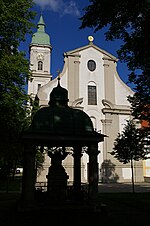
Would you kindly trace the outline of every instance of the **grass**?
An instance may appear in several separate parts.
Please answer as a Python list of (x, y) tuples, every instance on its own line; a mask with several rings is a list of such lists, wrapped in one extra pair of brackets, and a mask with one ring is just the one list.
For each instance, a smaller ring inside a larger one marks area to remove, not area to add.
[(91, 211), (83, 209), (80, 205), (76, 206), (71, 205), (66, 208), (58, 208), (56, 205), (55, 208), (48, 208), (44, 206), (35, 209), (19, 210), (18, 207), (18, 203), (20, 202), (21, 192), (21, 183), (22, 179), (18, 174), (14, 180), (5, 181), (0, 183), (0, 226), (40, 226), (46, 224), (53, 226), (60, 226), (63, 224), (66, 226), (109, 226), (115, 224), (116, 226), (145, 225), (149, 219), (150, 205), (150, 192), (131, 193), (133, 192), (118, 192), (113, 193), (107, 192), (108, 193), (103, 192), (98, 194), (98, 204), (99, 208), (95, 211)]
[(65, 210), (55, 207), (55, 209), (49, 208), (41, 208), (32, 210), (22, 211), (17, 211), (17, 203), (20, 197), (20, 193), (0, 193), (0, 225), (3, 226), (39, 226), (46, 224), (53, 226), (59, 226), (63, 224), (67, 226), (100, 226), (109, 226), (113, 224), (121, 226), (138, 225), (142, 225), (146, 224), (149, 218), (150, 204), (150, 193), (146, 192), (147, 193), (103, 193), (99, 194), (98, 199), (99, 206), (102, 208), (95, 212), (91, 211), (83, 211), (79, 206), (76, 210), (72, 208)]
[(12, 177), (10, 177), (6, 180), (0, 180), (0, 191), (4, 191), (8, 192), (13, 191), (21, 191), (22, 183), (22, 176), (20, 175), (15, 176), (14, 178)]
[(102, 193), (104, 194), (99, 194), (99, 200), (109, 206), (110, 202), (111, 204), (112, 202), (114, 207), (119, 207), (119, 205), (124, 205), (124, 206), (133, 208), (138, 209), (142, 211), (147, 211), (149, 209), (150, 211), (150, 193)]

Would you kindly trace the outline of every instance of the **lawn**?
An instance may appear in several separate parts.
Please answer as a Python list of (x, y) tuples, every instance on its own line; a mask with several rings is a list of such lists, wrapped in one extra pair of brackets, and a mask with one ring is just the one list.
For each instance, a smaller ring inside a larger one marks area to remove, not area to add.
[(22, 175), (17, 175), (13, 178), (14, 177), (10, 177), (5, 180), (0, 180), (0, 191), (6, 192), (9, 193), (7, 192), (17, 191), (17, 192), (21, 191), (22, 187)]
[(18, 210), (17, 205), (20, 195), (19, 193), (8, 193), (0, 193), (0, 225), (3, 226), (39, 226), (47, 224), (51, 226), (65, 225), (66, 226), (97, 226), (102, 225), (109, 226), (113, 224), (121, 226), (138, 225), (142, 225), (146, 224), (149, 219), (150, 205), (150, 193), (103, 193), (99, 194), (98, 201), (100, 209), (94, 212), (88, 209), (87, 210), (78, 205), (74, 206), (68, 206), (67, 208), (59, 207), (55, 206), (55, 208), (42, 206), (41, 208), (28, 209), (24, 211)]
[(107, 192), (105, 194), (105, 184), (103, 187), (103, 192), (98, 194), (98, 206), (95, 212), (90, 210), (92, 209), (87, 208), (83, 205), (73, 204), (75, 205), (70, 204), (65, 206), (48, 207), (44, 205), (38, 205), (38, 208), (25, 209), (25, 210), (19, 208), (20, 199), (21, 195), (22, 177), (17, 175), (14, 180), (11, 178), (7, 181), (0, 182), (0, 226), (39, 226), (43, 225), (48, 224), (48, 226), (58, 226), (62, 225), (69, 226), (107, 226), (114, 225), (125, 226), (136, 225), (144, 226), (149, 219), (150, 209), (150, 192), (137, 192), (133, 193), (131, 192), (118, 192), (113, 193)]

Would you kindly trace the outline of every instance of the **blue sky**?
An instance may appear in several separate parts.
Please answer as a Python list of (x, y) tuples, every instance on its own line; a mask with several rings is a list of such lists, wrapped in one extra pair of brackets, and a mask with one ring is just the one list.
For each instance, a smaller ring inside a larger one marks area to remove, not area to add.
[[(83, 14), (83, 8), (89, 4), (89, 0), (34, 0), (35, 4), (33, 10), (37, 12), (34, 23), (37, 24), (42, 10), (43, 17), (46, 25), (46, 33), (48, 33), (50, 37), (50, 41), (52, 46), (51, 67), (51, 73), (54, 79), (57, 75), (57, 70), (59, 69), (62, 71), (64, 63), (63, 60), (63, 53), (80, 47), (88, 44), (88, 36), (91, 35), (94, 37), (93, 43), (111, 54), (117, 57), (117, 53), (116, 52), (119, 48), (122, 42), (118, 40), (112, 42), (110, 41), (106, 41), (104, 35), (106, 29), (103, 29), (95, 33), (94, 34), (94, 29), (87, 28), (83, 29), (79, 29), (81, 22), (79, 19)], [(120, 77), (127, 84), (128, 77), (127, 78), (128, 72), (127, 66), (119, 61), (118, 63), (117, 70)], [(30, 58), (28, 53), (29, 49), (29, 45), (31, 41), (31, 35), (27, 35), (26, 42), (21, 45), (20, 49), (26, 51), (27, 58)], [(36, 28), (32, 30), (36, 33)], [(131, 87), (131, 83), (127, 85)]]

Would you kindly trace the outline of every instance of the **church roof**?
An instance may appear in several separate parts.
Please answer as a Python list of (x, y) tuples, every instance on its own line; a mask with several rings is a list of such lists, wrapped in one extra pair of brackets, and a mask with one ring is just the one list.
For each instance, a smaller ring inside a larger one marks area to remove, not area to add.
[(34, 33), (32, 37), (31, 46), (32, 44), (41, 45), (50, 45), (50, 39), (49, 35), (45, 32), (45, 24), (43, 18), (43, 17), (41, 14), (39, 21), (37, 25), (37, 32)]

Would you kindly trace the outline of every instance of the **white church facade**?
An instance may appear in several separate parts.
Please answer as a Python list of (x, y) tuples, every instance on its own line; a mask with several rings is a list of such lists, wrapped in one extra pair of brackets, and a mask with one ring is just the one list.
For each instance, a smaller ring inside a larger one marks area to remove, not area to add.
[[(63, 70), (59, 73), (61, 86), (68, 90), (69, 100), (69, 105), (70, 107), (79, 109), (87, 113), (93, 123), (94, 128), (96, 131), (106, 135), (104, 142), (99, 143), (99, 153), (98, 157), (99, 169), (99, 181), (104, 182), (131, 182), (131, 171), (130, 164), (123, 164), (116, 160), (110, 153), (113, 149), (114, 141), (120, 131), (121, 132), (126, 122), (126, 120), (130, 118), (131, 112), (130, 106), (126, 96), (133, 95), (133, 91), (121, 80), (117, 72), (117, 58), (94, 44), (94, 40), (92, 36), (89, 36), (87, 45), (64, 53), (64, 65)], [(42, 16), (41, 16), (37, 26), (37, 32), (33, 34), (32, 40), (30, 46), (30, 68), (32, 72), (32, 78), (28, 82), (28, 94), (34, 98), (37, 95), (39, 99), (39, 103), (40, 107), (44, 107), (48, 105), (50, 94), (53, 88), (57, 86), (58, 80), (57, 78), (53, 78), (51, 74), (51, 58), (52, 48), (49, 35), (45, 31), (45, 24)], [(88, 156), (84, 152), (81, 161), (81, 179), (83, 183), (88, 181)], [(135, 182), (140, 182), (144, 181), (143, 172), (143, 161), (134, 162), (134, 176)], [(69, 176), (69, 182), (73, 181), (73, 159), (70, 154), (63, 162), (66, 171)], [(43, 169), (37, 177), (37, 182), (42, 182), (46, 181), (46, 177), (50, 163), (49, 157), (45, 155), (45, 163), (44, 161)]]

